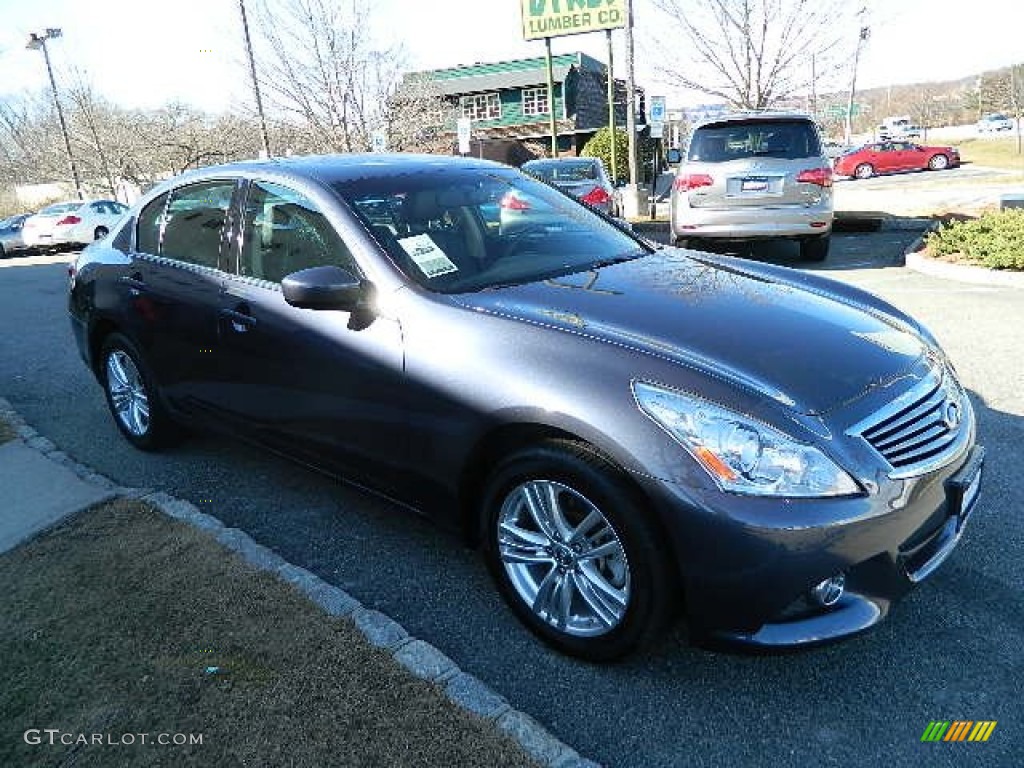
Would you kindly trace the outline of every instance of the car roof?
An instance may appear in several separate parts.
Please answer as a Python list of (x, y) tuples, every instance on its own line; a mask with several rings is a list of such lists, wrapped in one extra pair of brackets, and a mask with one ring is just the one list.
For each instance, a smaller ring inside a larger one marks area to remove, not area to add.
[(551, 165), (573, 163), (582, 163), (595, 164), (600, 162), (599, 158), (587, 157), (562, 157), (558, 158), (541, 158), (528, 161), (522, 166), (530, 166)]
[(356, 154), (312, 155), (248, 160), (213, 166), (207, 166), (167, 180), (162, 186), (170, 185), (177, 186), (179, 182), (192, 178), (211, 178), (219, 175), (248, 176), (269, 173), (317, 179), (327, 183), (354, 181), (370, 175), (374, 177), (442, 170), (497, 169), (511, 169), (507, 165), (487, 160), (453, 156), (404, 153), (366, 153)]
[(694, 131), (709, 125), (737, 122), (746, 122), (792, 120), (806, 121), (813, 123), (814, 121), (811, 115), (805, 112), (776, 110), (752, 110), (750, 111), (738, 111), (726, 113), (715, 117), (709, 117), (694, 124)]

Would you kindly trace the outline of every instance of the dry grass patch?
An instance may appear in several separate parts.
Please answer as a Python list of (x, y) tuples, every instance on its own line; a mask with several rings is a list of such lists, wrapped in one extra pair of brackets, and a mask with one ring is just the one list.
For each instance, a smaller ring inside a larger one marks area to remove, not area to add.
[[(119, 500), (104, 506), (0, 558), (0, 666), (4, 683), (0, 692), (0, 766), (110, 766), (520, 766), (533, 764), (519, 747), (482, 720), (457, 709), (434, 685), (412, 677), (383, 652), (371, 647), (347, 621), (329, 617), (275, 577), (254, 570), (202, 534), (135, 501)], [(202, 734), (202, 745), (109, 745), (26, 745), (24, 731), (51, 728), (67, 734), (151, 734)]]

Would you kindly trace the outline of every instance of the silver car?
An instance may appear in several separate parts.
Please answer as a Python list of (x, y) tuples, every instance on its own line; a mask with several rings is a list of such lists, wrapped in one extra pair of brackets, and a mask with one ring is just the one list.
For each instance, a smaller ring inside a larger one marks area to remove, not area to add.
[(824, 152), (817, 125), (805, 114), (756, 112), (731, 114), (698, 124), (691, 135), (686, 155), (678, 167), (671, 197), (670, 231), (674, 245), (695, 247), (703, 240), (749, 240), (775, 238), (797, 239), (802, 259), (819, 262), (827, 257), (833, 218), (832, 165)]

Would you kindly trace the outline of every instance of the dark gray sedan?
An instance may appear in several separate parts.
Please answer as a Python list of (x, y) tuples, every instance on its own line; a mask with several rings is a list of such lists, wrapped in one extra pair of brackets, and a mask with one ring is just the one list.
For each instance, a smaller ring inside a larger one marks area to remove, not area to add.
[(621, 216), (620, 196), (605, 172), (602, 161), (597, 158), (570, 157), (554, 159), (541, 159), (529, 161), (522, 165), (522, 170), (553, 185), (580, 200), (612, 216)]
[(168, 181), (142, 199), (107, 240), (87, 247), (72, 270), (69, 301), (71, 324), (81, 355), (101, 384), (118, 430), (139, 449), (155, 450), (180, 438), (183, 426), (221, 429), (399, 500), (455, 528), (481, 547), (503, 597), (531, 630), (561, 651), (592, 659), (615, 659), (650, 639), (682, 610), (694, 636), (764, 646), (810, 643), (851, 635), (882, 620), (893, 601), (936, 569), (959, 542), (978, 500), (984, 451), (975, 445), (975, 415), (951, 363), (924, 327), (872, 295), (828, 280), (779, 267), (652, 245), (539, 181), (503, 165), (466, 159), (372, 155), (253, 162), (203, 169)]

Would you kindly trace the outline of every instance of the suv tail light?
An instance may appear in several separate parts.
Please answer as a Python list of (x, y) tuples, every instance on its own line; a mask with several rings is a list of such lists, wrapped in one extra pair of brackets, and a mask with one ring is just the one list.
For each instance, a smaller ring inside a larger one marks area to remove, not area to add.
[(802, 171), (797, 175), (796, 180), (798, 182), (815, 184), (824, 188), (832, 187), (833, 183), (833, 174), (832, 169), (825, 167), (810, 169)]
[(530, 204), (510, 192), (504, 195), (499, 204), (501, 208), (508, 210), (524, 211), (530, 209)]
[(705, 174), (684, 174), (676, 177), (673, 185), (674, 189), (679, 192), (683, 192), (707, 186), (712, 186), (714, 182), (713, 178), (709, 175)]
[(586, 195), (581, 198), (583, 201), (592, 205), (602, 205), (608, 203), (611, 199), (611, 197), (604, 188), (597, 186)]
[(74, 225), (80, 223), (82, 219), (75, 215), (68, 215), (57, 221), (56, 224), (57, 226), (66, 225)]

